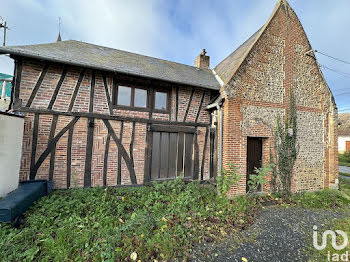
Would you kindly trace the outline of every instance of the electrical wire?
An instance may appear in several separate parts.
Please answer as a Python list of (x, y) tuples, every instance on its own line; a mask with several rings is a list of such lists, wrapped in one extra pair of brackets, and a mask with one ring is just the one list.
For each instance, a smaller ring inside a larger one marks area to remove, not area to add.
[(350, 65), (350, 62), (345, 61), (341, 59), (328, 55), (317, 50), (314, 50), (314, 52), (318, 53), (325, 56), (338, 61), (343, 63), (348, 64)]
[(333, 94), (334, 96), (338, 96), (350, 94), (350, 92), (345, 92), (347, 93), (337, 94)]
[(344, 88), (340, 89), (333, 89), (332, 92), (336, 92), (340, 91), (349, 90), (350, 92), (350, 88)]
[(339, 71), (335, 69), (333, 69), (321, 64), (318, 65), (322, 68), (324, 68), (328, 70), (332, 71), (339, 74), (340, 75), (341, 75), (346, 78), (349, 78), (350, 80), (350, 74)]

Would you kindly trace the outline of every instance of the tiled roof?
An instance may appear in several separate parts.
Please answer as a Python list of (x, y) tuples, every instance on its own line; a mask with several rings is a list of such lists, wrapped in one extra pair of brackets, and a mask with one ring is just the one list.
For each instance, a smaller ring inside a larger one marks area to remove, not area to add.
[(64, 63), (109, 71), (118, 72), (177, 83), (217, 90), (221, 88), (213, 73), (210, 69), (201, 69), (191, 66), (137, 54), (124, 51), (72, 40), (65, 41), (45, 44), (18, 46), (12, 46), (0, 47), (0, 53), (5, 54), (10, 54), (18, 56), (35, 58), (50, 61)]
[(339, 114), (339, 120), (341, 123), (341, 124), (338, 129), (338, 135), (350, 136), (350, 113), (342, 113), (344, 114)]

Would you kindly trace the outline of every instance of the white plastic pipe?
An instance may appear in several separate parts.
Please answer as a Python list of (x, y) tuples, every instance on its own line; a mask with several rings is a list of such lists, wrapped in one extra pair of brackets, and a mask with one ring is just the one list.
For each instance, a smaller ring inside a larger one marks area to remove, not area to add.
[(1, 98), (4, 99), (6, 98), (6, 87), (7, 83), (4, 79), (3, 82), (2, 89)]

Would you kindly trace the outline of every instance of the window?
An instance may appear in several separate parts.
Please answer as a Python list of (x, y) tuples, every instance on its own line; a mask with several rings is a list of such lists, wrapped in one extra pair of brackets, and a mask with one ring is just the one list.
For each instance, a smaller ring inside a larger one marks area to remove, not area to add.
[(167, 110), (168, 98), (167, 100), (168, 93), (163, 91), (155, 91), (155, 101), (154, 108), (160, 110)]
[(142, 111), (152, 111), (162, 113), (169, 113), (170, 103), (170, 95), (169, 91), (165, 88), (161, 87), (149, 87), (141, 85), (136, 86), (132, 84), (121, 84), (116, 86), (115, 92), (113, 95), (114, 106), (120, 109)]
[(146, 108), (147, 106), (147, 90), (143, 89), (135, 88), (135, 94), (134, 103), (134, 107), (139, 107)]
[(115, 104), (118, 106), (125, 106), (139, 108), (147, 108), (148, 106), (148, 90), (146, 89), (139, 88), (135, 87), (123, 86), (121, 85), (117, 87), (117, 91)]
[(118, 89), (118, 98), (117, 103), (118, 105), (131, 106), (131, 93), (132, 89), (129, 87), (123, 86), (119, 86)]

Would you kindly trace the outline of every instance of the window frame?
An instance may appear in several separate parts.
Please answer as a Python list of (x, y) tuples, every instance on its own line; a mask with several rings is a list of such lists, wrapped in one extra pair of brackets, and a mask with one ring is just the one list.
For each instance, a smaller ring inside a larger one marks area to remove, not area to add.
[[(135, 111), (139, 111), (157, 113), (170, 114), (171, 108), (171, 89), (163, 87), (155, 86), (148, 86), (140, 84), (134, 85), (136, 84), (130, 84), (123, 82), (116, 82), (113, 90), (112, 99), (112, 103), (113, 109), (117, 109)], [(130, 106), (122, 105), (118, 105), (118, 96), (119, 86), (131, 87), (131, 91)], [(134, 107), (135, 93), (135, 88), (142, 89), (147, 91), (147, 96), (146, 107)], [(155, 104), (156, 94), (157, 91), (166, 93), (167, 97), (166, 106), (165, 110), (155, 108)]]
[[(149, 111), (150, 105), (150, 98), (149, 100), (150, 94), (150, 89), (146, 87), (138, 85), (134, 85), (121, 83), (117, 83), (114, 89), (115, 90), (113, 100), (113, 108), (117, 109), (121, 109), (139, 111)], [(118, 99), (119, 87), (121, 86), (131, 88), (131, 90), (130, 105), (118, 105)], [(134, 106), (135, 100), (135, 89), (139, 89), (146, 90), (146, 107), (136, 107)]]
[[(168, 113), (170, 112), (171, 100), (171, 94), (170, 90), (165, 88), (159, 87), (154, 87), (152, 91), (153, 93), (153, 100), (152, 111), (158, 113), (156, 112), (163, 113)], [(166, 98), (166, 109), (157, 109), (155, 108), (156, 104), (156, 92), (161, 92), (166, 93), (167, 97)]]

